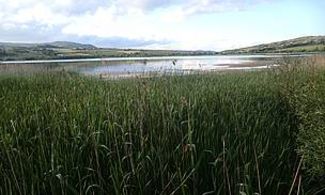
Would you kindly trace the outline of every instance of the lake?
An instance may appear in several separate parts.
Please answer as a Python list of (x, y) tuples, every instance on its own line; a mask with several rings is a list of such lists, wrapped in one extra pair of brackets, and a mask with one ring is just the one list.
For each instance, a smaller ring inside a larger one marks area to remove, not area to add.
[[(214, 71), (241, 70), (250, 70), (263, 69), (277, 66), (277, 61), (284, 57), (283, 55), (217, 55), (213, 56), (178, 56), (156, 57), (141, 57), (119, 58), (107, 58), (85, 59), (44, 60), (14, 61), (0, 62), (0, 69), (1, 73), (13, 71), (12, 72), (26, 71), (28, 69), (34, 71), (41, 71), (64, 70), (77, 72), (82, 74), (95, 76), (118, 77), (132, 76), (136, 75), (161, 73), (172, 74)], [(290, 55), (289, 58), (296, 58), (305, 56), (307, 55)]]

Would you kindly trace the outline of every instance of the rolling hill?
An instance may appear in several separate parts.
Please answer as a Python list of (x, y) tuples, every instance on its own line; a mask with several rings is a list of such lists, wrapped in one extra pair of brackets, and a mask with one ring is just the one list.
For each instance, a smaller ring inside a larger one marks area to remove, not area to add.
[(259, 45), (243, 48), (219, 52), (211, 51), (200, 51), (164, 50), (154, 50), (132, 49), (103, 48), (99, 48), (90, 44), (84, 44), (64, 41), (60, 41), (45, 43), (0, 43), (0, 61), (21, 60), (34, 60), (57, 59), (95, 58), (116, 57), (139, 57), (162, 56), (180, 56), (203, 55), (214, 55), (219, 54), (223, 55), (238, 54), (256, 54), (279, 53), (300, 53), (321, 52), (325, 52), (325, 36), (309, 36), (299, 38)]
[(93, 58), (116, 57), (139, 57), (162, 56), (178, 56), (201, 55), (214, 55), (217, 53), (213, 51), (192, 51), (170, 50), (153, 50), (131, 49), (102, 48), (98, 48), (92, 45), (88, 44), (83, 44), (71, 42), (57, 41), (58, 42), (42, 43), (38, 43), (34, 44), (30, 43), (0, 43), (0, 61), (23, 60), (33, 60), (56, 59), (65, 59), (88, 58)]
[(78, 49), (96, 49), (96, 47), (92, 45), (88, 44), (84, 44), (72, 42), (62, 41), (55, 41), (57, 42), (41, 43), (16, 43), (4, 42), (0, 42), (0, 48), (10, 49), (21, 48), (28, 48), (32, 49), (41, 48), (59, 48)]
[(283, 41), (264, 44), (249, 47), (231, 50), (220, 52), (222, 54), (244, 54), (265, 53), (291, 53), (312, 52), (325, 52), (325, 36), (309, 36), (305, 37), (302, 37)]

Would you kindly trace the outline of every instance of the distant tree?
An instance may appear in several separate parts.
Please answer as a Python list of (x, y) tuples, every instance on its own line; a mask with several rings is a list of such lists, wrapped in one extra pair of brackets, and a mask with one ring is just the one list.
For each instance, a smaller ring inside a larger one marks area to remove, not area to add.
[(325, 45), (325, 38), (321, 40), (321, 44)]
[(5, 48), (0, 48), (0, 56), (5, 56), (6, 55), (6, 51)]

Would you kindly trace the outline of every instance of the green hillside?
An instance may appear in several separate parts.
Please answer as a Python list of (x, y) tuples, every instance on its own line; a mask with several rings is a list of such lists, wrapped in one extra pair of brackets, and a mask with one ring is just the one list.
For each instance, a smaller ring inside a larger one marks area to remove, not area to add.
[(229, 50), (221, 52), (223, 54), (237, 54), (258, 53), (289, 53), (310, 52), (325, 52), (325, 36), (310, 36), (306, 37), (302, 37), (278, 42), (275, 42), (267, 44), (263, 44), (250, 47), (242, 48), (239, 49)]
[(33, 60), (56, 59), (86, 58), (118, 57), (138, 57), (161, 56), (172, 56), (205, 55), (213, 55), (217, 53), (213, 51), (191, 51), (169, 50), (152, 50), (130, 49), (101, 48), (98, 48), (92, 45), (88, 44), (83, 44), (71, 42), (56, 41), (58, 42), (44, 43), (35, 44), (27, 43), (0, 43), (0, 61), (17, 60)]

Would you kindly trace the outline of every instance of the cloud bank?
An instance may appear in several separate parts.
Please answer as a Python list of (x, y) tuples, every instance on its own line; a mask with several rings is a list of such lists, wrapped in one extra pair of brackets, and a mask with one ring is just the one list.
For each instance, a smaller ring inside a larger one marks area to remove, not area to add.
[(131, 0), (94, 0), (90, 1), (78, 0), (0, 0), (0, 41), (12, 41), (39, 42), (59, 40), (69, 40), (87, 42), (101, 46), (110, 47), (128, 47), (180, 49), (215, 49), (217, 42), (221, 43), (227, 39), (217, 39), (222, 35), (217, 32), (211, 31), (197, 27), (195, 22), (191, 22), (199, 16), (229, 12), (235, 12), (247, 10), (257, 5), (271, 2), (267, 0)]

